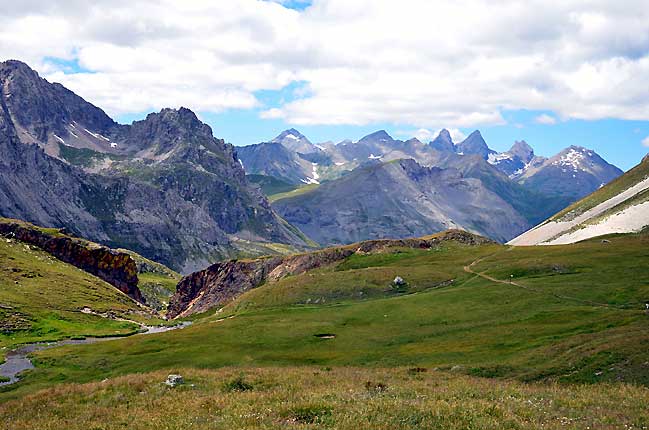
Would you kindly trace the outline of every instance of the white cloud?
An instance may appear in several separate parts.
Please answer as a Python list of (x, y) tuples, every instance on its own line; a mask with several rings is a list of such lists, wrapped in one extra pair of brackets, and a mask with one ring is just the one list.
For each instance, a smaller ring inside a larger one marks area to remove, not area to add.
[(641, 142), (643, 146), (648, 147), (649, 147), (649, 136), (648, 136), (641, 141)]
[(545, 114), (543, 114), (538, 116), (533, 120), (537, 123), (540, 124), (549, 125), (553, 125), (557, 123), (557, 119), (555, 117)]
[[(119, 0), (93, 3), (91, 8), (80, 0), (61, 2), (33, 0), (21, 2), (4, 1), (0, 22), (0, 58), (17, 58), (27, 61), (49, 79), (60, 82), (112, 113), (126, 113), (183, 105), (195, 110), (217, 112), (231, 108), (262, 108), (264, 117), (283, 118), (295, 124), (351, 124), (396, 123), (429, 130), (441, 125), (457, 128), (503, 123), (503, 109), (527, 109), (554, 112), (556, 118), (596, 119), (600, 118), (649, 119), (649, 3), (644, 0), (627, 0), (621, 3), (602, 0), (549, 2), (542, 0), (441, 0), (433, 2), (426, 0), (316, 0), (301, 13), (286, 7), (287, 1), (230, 0), (181, 2), (170, 0)], [(299, 99), (264, 107), (254, 94), (259, 90), (278, 90), (294, 82), (305, 83)], [(48, 56), (74, 60), (92, 73), (63, 74), (62, 67), (47, 61)]]
[[(414, 137), (423, 142), (428, 142), (435, 139), (440, 133), (441, 129), (438, 129), (433, 131), (429, 129), (423, 128), (418, 129), (410, 131), (398, 131), (397, 134), (408, 138), (410, 137)], [(467, 137), (463, 132), (456, 128), (450, 128), (446, 130), (448, 130), (454, 143), (462, 142)]]

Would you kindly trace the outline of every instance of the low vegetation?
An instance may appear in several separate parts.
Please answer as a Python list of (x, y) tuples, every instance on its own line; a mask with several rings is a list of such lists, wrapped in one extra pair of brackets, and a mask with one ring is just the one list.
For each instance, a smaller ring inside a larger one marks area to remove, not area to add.
[[(383, 369), (299, 367), (277, 368), (225, 368), (217, 370), (175, 369), (185, 377), (185, 384), (172, 389), (162, 384), (168, 373), (160, 372), (132, 375), (86, 384), (69, 384), (42, 391), (22, 399), (0, 404), (0, 427), (15, 430), (50, 429), (86, 430), (91, 429), (264, 429), (371, 429), (375, 430), (464, 429), (645, 429), (649, 424), (649, 389), (624, 384), (576, 385), (532, 384), (490, 380), (435, 371), (411, 372), (406, 368)], [(234, 389), (224, 389), (223, 382), (241, 379), (247, 380), (244, 390), (236, 383)]]

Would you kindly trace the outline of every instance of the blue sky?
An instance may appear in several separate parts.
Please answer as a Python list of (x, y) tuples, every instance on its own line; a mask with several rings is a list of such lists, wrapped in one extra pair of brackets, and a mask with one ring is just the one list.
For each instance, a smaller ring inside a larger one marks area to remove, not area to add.
[(96, 105), (121, 122), (129, 122), (166, 107), (189, 107), (213, 128), (215, 135), (239, 146), (267, 140), (293, 126), (315, 142), (355, 139), (382, 128), (401, 140), (417, 135), (430, 139), (439, 128), (448, 128), (457, 136), (479, 129), (493, 150), (507, 150), (515, 140), (525, 139), (541, 155), (550, 156), (570, 145), (587, 146), (624, 170), (634, 166), (649, 149), (649, 1), (625, 0), (623, 8), (616, 2), (548, 2), (544, 0), (509, 0), (501, 3), (488, 0), (409, 0), (401, 3), (389, 0), (238, 0), (194, 3), (139, 0), (99, 2), (91, 8), (78, 7), (76, 2), (29, 1), (7, 3), (0, 18), (0, 59), (23, 59), (49, 81), (59, 82)]
[[(538, 155), (551, 156), (571, 145), (583, 146), (596, 151), (610, 163), (627, 170), (636, 165), (649, 152), (649, 148), (642, 145), (641, 141), (649, 135), (649, 121), (631, 121), (611, 119), (595, 120), (557, 120), (556, 124), (538, 124), (534, 119), (543, 114), (552, 114), (552, 112), (519, 110), (504, 112), (507, 124), (478, 127), (490, 147), (500, 152), (508, 150), (516, 140), (525, 140), (533, 147)], [(200, 118), (211, 126), (215, 135), (237, 146), (247, 145), (270, 140), (284, 130), (294, 127), (315, 143), (328, 141), (339, 142), (346, 139), (358, 140), (364, 136), (380, 129), (384, 129), (395, 138), (403, 140), (413, 137), (417, 128), (404, 124), (377, 123), (360, 126), (356, 125), (306, 125), (292, 124), (281, 119), (264, 119), (259, 116), (263, 109), (233, 110), (216, 114), (206, 112), (198, 113)], [(116, 118), (119, 122), (126, 123), (145, 117), (146, 113), (122, 115)], [(475, 128), (459, 128), (466, 135), (470, 134)]]

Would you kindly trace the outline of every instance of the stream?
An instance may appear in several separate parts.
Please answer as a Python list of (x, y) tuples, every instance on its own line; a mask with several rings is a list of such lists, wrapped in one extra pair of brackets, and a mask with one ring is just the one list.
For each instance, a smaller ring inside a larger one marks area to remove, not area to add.
[[(0, 386), (4, 386), (14, 384), (20, 380), (19, 374), (26, 370), (33, 369), (34, 366), (28, 356), (33, 353), (39, 351), (65, 345), (87, 344), (126, 338), (132, 336), (110, 336), (112, 337), (90, 337), (83, 339), (70, 339), (54, 342), (42, 342), (27, 344), (21, 346), (7, 353), (5, 359), (6, 361), (0, 365), (0, 375), (10, 379), (6, 382), (0, 382)], [(174, 326), (151, 326), (141, 325), (142, 329), (146, 329), (146, 331), (131, 335), (134, 336), (145, 335), (165, 332), (184, 328), (192, 324), (190, 322), (185, 322)]]

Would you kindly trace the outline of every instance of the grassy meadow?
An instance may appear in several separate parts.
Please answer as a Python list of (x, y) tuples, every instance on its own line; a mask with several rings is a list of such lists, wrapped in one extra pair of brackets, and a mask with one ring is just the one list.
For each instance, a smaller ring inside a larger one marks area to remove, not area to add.
[[(354, 255), (336, 264), (265, 284), (242, 295), (219, 311), (193, 316), (194, 325), (181, 330), (85, 345), (69, 345), (34, 353), (35, 370), (27, 371), (19, 384), (0, 388), (0, 400), (18, 428), (55, 428), (63, 422), (74, 428), (119, 428), (118, 424), (95, 425), (104, 413), (116, 415), (115, 423), (133, 421), (133, 428), (186, 428), (190, 419), (197, 428), (273, 428), (286, 424), (298, 428), (426, 428), (620, 428), (620, 422), (639, 429), (647, 425), (644, 407), (649, 390), (649, 317), (643, 306), (649, 295), (649, 235), (608, 236), (608, 242), (594, 240), (567, 246), (513, 248), (494, 244), (471, 246), (448, 242), (430, 250), (390, 249), (380, 254)], [(243, 393), (225, 393), (218, 386), (242, 372), (256, 389)], [(167, 392), (160, 384), (166, 374), (177, 371), (189, 378), (191, 385)], [(294, 408), (324, 407), (324, 421), (303, 422)], [(368, 381), (390, 387), (376, 396), (368, 394), (363, 384)], [(155, 412), (158, 404), (171, 404), (179, 392), (184, 394), (179, 408)], [(623, 396), (628, 396), (622, 413), (613, 408)], [(404, 287), (391, 284), (396, 275), (408, 282)], [(150, 421), (136, 416), (150, 410)], [(30, 405), (40, 405), (40, 415)]]
[(436, 429), (455, 430), (564, 429), (646, 429), (649, 424), (649, 389), (623, 384), (578, 385), (526, 384), (510, 381), (497, 381), (417, 368), (370, 369), (366, 368), (270, 367), (253, 369), (223, 368), (216, 370), (172, 369), (185, 376), (185, 384), (174, 388), (165, 387), (166, 372), (128, 375), (100, 382), (62, 385), (0, 405), (0, 427), (14, 430), (51, 429), (83, 430), (96, 429), (170, 430), (191, 429), (370, 429), (377, 430)]

